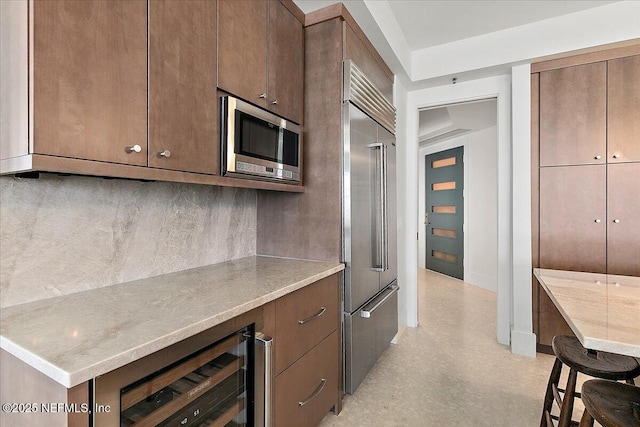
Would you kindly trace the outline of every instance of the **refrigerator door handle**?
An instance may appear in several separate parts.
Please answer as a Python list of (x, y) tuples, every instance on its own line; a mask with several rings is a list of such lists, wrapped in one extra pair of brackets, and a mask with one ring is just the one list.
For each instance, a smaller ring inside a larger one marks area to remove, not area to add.
[(387, 203), (387, 145), (382, 143), (381, 150), (381, 211), (382, 257), (382, 271), (385, 271), (389, 269), (388, 239), (388, 226)]
[(380, 307), (385, 304), (385, 302), (393, 296), (399, 290), (399, 286), (395, 285), (391, 285), (388, 290), (386, 295), (371, 308), (364, 308), (360, 312), (360, 317), (365, 318), (370, 318), (376, 310)]
[[(372, 204), (374, 210), (372, 213), (374, 217), (372, 234), (375, 238), (375, 250), (372, 255), (372, 264), (371, 269), (375, 271), (382, 272), (386, 270), (387, 258), (385, 250), (387, 244), (386, 240), (386, 227), (385, 222), (386, 212), (385, 165), (385, 144), (376, 142), (366, 146), (376, 151), (376, 165), (378, 169), (375, 174), (376, 178), (372, 192), (375, 198), (379, 198), (378, 202)], [(381, 153), (378, 158), (377, 152)]]

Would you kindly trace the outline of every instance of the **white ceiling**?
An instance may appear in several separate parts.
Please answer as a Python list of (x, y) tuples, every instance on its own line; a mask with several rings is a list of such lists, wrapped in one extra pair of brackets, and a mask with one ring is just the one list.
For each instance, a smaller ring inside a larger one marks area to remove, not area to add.
[(419, 139), (421, 147), (430, 144), (446, 140), (467, 133), (479, 131), (497, 125), (497, 103), (496, 99), (485, 100), (455, 104), (447, 106), (421, 110), (419, 116)]
[[(457, 1), (417, 0), (390, 0), (389, 4), (411, 50), (416, 50), (452, 42), (523, 25), (604, 5), (615, 1), (579, 1), (531, 0), (507, 1), (461, 0)], [(300, 0), (297, 4), (304, 4), (305, 0)]]
[[(471, 80), (511, 73), (512, 67), (555, 55), (602, 45), (619, 43), (640, 38), (640, 0), (613, 1), (609, 0), (501, 0), (342, 0), (345, 5), (388, 65), (408, 91), (449, 84), (454, 76), (461, 83)], [(293, 0), (306, 14), (336, 3), (336, 0)]]

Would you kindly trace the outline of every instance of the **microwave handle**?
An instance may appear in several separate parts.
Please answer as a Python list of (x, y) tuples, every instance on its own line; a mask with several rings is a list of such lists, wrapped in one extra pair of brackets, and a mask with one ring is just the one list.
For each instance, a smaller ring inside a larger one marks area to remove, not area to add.
[(254, 425), (257, 427), (275, 427), (274, 412), (274, 377), (273, 338), (258, 331), (255, 336), (255, 408), (254, 412), (255, 416)]

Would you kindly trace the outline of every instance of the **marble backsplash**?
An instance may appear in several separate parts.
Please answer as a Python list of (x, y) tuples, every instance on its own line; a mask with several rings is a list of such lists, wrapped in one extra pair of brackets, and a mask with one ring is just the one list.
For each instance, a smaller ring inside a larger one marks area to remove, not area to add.
[(40, 179), (0, 177), (0, 307), (4, 307), (225, 261), (256, 254), (256, 190), (157, 182), (149, 182), (42, 174)]

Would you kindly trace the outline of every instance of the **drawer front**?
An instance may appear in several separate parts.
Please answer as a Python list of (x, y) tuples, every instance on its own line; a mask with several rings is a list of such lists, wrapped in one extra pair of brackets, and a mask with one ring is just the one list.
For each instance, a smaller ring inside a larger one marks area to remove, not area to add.
[(340, 377), (341, 367), (340, 344), (340, 332), (336, 330), (301, 359), (276, 378), (275, 391), (275, 425), (279, 427), (294, 427), (317, 426), (326, 414), (338, 401), (340, 393)]
[(338, 328), (340, 319), (339, 304), (340, 298), (339, 275), (335, 274), (286, 296), (276, 300), (276, 375), (281, 372), (301, 357), (328, 335)]

